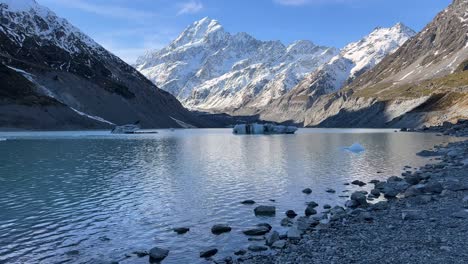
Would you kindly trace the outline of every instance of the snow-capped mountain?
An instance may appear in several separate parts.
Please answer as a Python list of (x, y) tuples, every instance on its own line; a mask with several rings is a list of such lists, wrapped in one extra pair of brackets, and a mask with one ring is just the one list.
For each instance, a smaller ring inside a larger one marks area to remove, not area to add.
[(266, 118), (270, 119), (275, 118), (276, 121), (282, 121), (293, 120), (296, 122), (303, 122), (305, 115), (305, 110), (311, 107), (315, 101), (321, 96), (337, 91), (347, 84), (351, 83), (354, 79), (375, 66), (388, 55), (393, 53), (409, 39), (416, 34), (413, 30), (398, 22), (395, 26), (388, 28), (376, 28), (371, 33), (360, 40), (347, 45), (341, 50), (339, 54), (313, 72), (309, 74), (296, 86), (283, 96), (269, 104), (267, 108), (261, 109), (249, 108), (244, 110), (239, 114), (250, 114), (263, 112)]
[(357, 77), (368, 70), (372, 68), (388, 55), (393, 53), (409, 39), (417, 33), (400, 22), (394, 26), (389, 28), (377, 28), (368, 35), (356, 42), (350, 43), (341, 50), (339, 55), (336, 56), (317, 70), (309, 75), (294, 92), (296, 93), (306, 91), (310, 93), (317, 93), (317, 89), (322, 93), (330, 93), (338, 90), (345, 85), (350, 83)]
[[(8, 92), (7, 103), (1, 102), (0, 118), (2, 125), (23, 126), (33, 127), (33, 123), (44, 128), (50, 128), (86, 125), (91, 122), (72, 123), (77, 120), (73, 115), (84, 117), (101, 126), (133, 122), (140, 120), (144, 127), (179, 127), (177, 120), (189, 123), (193, 121), (192, 116), (173, 96), (158, 88), (132, 67), (105, 49), (67, 21), (34, 0), (0, 0), (0, 63), (8, 67), (1, 67), (3, 73), (1, 83), (9, 83), (22, 79), (24, 95), (18, 96), (10, 92), (9, 87), (3, 85), (0, 89)], [(50, 122), (38, 119), (40, 112), (56, 113), (53, 117), (47, 114), (42, 115)], [(36, 100), (31, 102), (30, 98), (44, 98)], [(39, 102), (47, 102), (46, 106)]]
[(187, 106), (192, 108), (219, 111), (230, 109), (235, 109), (247, 104), (255, 105), (259, 107), (266, 105), (272, 100), (281, 96), (297, 84), (307, 74), (313, 71), (336, 55), (338, 51), (333, 48), (318, 46), (309, 41), (302, 40), (287, 46), (278, 41), (260, 41), (245, 33), (229, 34), (215, 19), (203, 18), (186, 28), (175, 41), (161, 50), (149, 52), (137, 60), (136, 68), (148, 78), (161, 88), (173, 94)]

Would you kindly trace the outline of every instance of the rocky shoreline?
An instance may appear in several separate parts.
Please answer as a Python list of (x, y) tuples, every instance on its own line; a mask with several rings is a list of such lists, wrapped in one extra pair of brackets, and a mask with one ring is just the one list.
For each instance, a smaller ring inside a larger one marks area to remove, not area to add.
[[(273, 249), (270, 253), (260, 255), (254, 252), (240, 256), (230, 257), (220, 260), (213, 260), (214, 263), (246, 263), (250, 264), (265, 263), (405, 263), (467, 263), (468, 256), (468, 140), (463, 140), (417, 153), (422, 156), (433, 156), (437, 163), (426, 165), (415, 171), (408, 170), (400, 176), (392, 176), (384, 182), (371, 181), (375, 188), (369, 193), (362, 191), (354, 192), (344, 207), (335, 206), (319, 214), (312, 213), (309, 217), (299, 217), (282, 222), (291, 227), (286, 234), (280, 235), (273, 231), (266, 235), (266, 245)], [(455, 124), (446, 123), (437, 127), (426, 127), (415, 132), (428, 132), (460, 137), (468, 137), (468, 120), (462, 120)], [(387, 198), (375, 203), (370, 202), (379, 197)], [(307, 206), (307, 210), (312, 210), (317, 204)]]

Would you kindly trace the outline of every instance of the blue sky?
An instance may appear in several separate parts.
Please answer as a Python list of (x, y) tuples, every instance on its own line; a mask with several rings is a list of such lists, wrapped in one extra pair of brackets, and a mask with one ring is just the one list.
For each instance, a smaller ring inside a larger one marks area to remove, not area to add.
[(260, 40), (279, 40), (286, 44), (301, 39), (310, 40), (317, 44), (340, 48), (352, 41), (358, 40), (377, 26), (389, 27), (400, 21), (419, 32), (435, 15), (451, 3), (451, 0), (130, 0), (37, 0), (37, 2), (50, 8), (60, 16), (64, 17), (105, 47), (126, 61), (131, 63), (146, 50), (160, 48), (168, 44), (187, 26), (193, 22), (207, 16), (218, 20), (229, 33), (246, 32)]

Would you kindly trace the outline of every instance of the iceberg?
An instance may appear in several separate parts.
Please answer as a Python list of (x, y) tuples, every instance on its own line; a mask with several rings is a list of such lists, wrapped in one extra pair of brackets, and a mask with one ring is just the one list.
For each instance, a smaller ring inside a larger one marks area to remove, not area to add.
[(255, 123), (251, 124), (238, 124), (234, 126), (233, 131), (234, 134), (293, 134), (297, 131), (297, 127), (293, 126), (276, 125), (272, 124), (260, 124)]
[(355, 143), (348, 147), (345, 147), (344, 149), (354, 153), (359, 153), (365, 151), (365, 149), (362, 145), (358, 143)]
[(0, 141), (6, 141), (8, 139), (4, 138), (0, 138)]

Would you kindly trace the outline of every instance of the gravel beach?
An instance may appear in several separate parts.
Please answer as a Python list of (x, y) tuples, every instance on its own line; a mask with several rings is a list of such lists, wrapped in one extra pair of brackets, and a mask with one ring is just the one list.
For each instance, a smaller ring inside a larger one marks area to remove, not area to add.
[[(298, 218), (292, 225), (291, 229), (302, 233), (300, 239), (296, 237), (281, 236), (283, 249), (276, 249), (267, 254), (259, 255), (254, 253), (215, 261), (219, 263), (372, 263), (468, 263), (468, 140), (461, 139), (461, 141), (442, 146), (436, 146), (431, 150), (421, 151), (418, 155), (431, 157), (438, 162), (424, 166), (413, 172), (406, 172), (397, 177), (392, 176), (385, 182), (374, 182), (375, 187), (370, 194), (359, 192), (354, 193), (344, 208), (334, 207), (324, 214)], [(462, 137), (468, 137), (468, 121), (463, 120), (455, 124), (445, 123), (441, 126), (421, 129), (417, 132), (430, 132)], [(373, 204), (369, 201), (379, 194), (384, 196), (388, 199)]]

